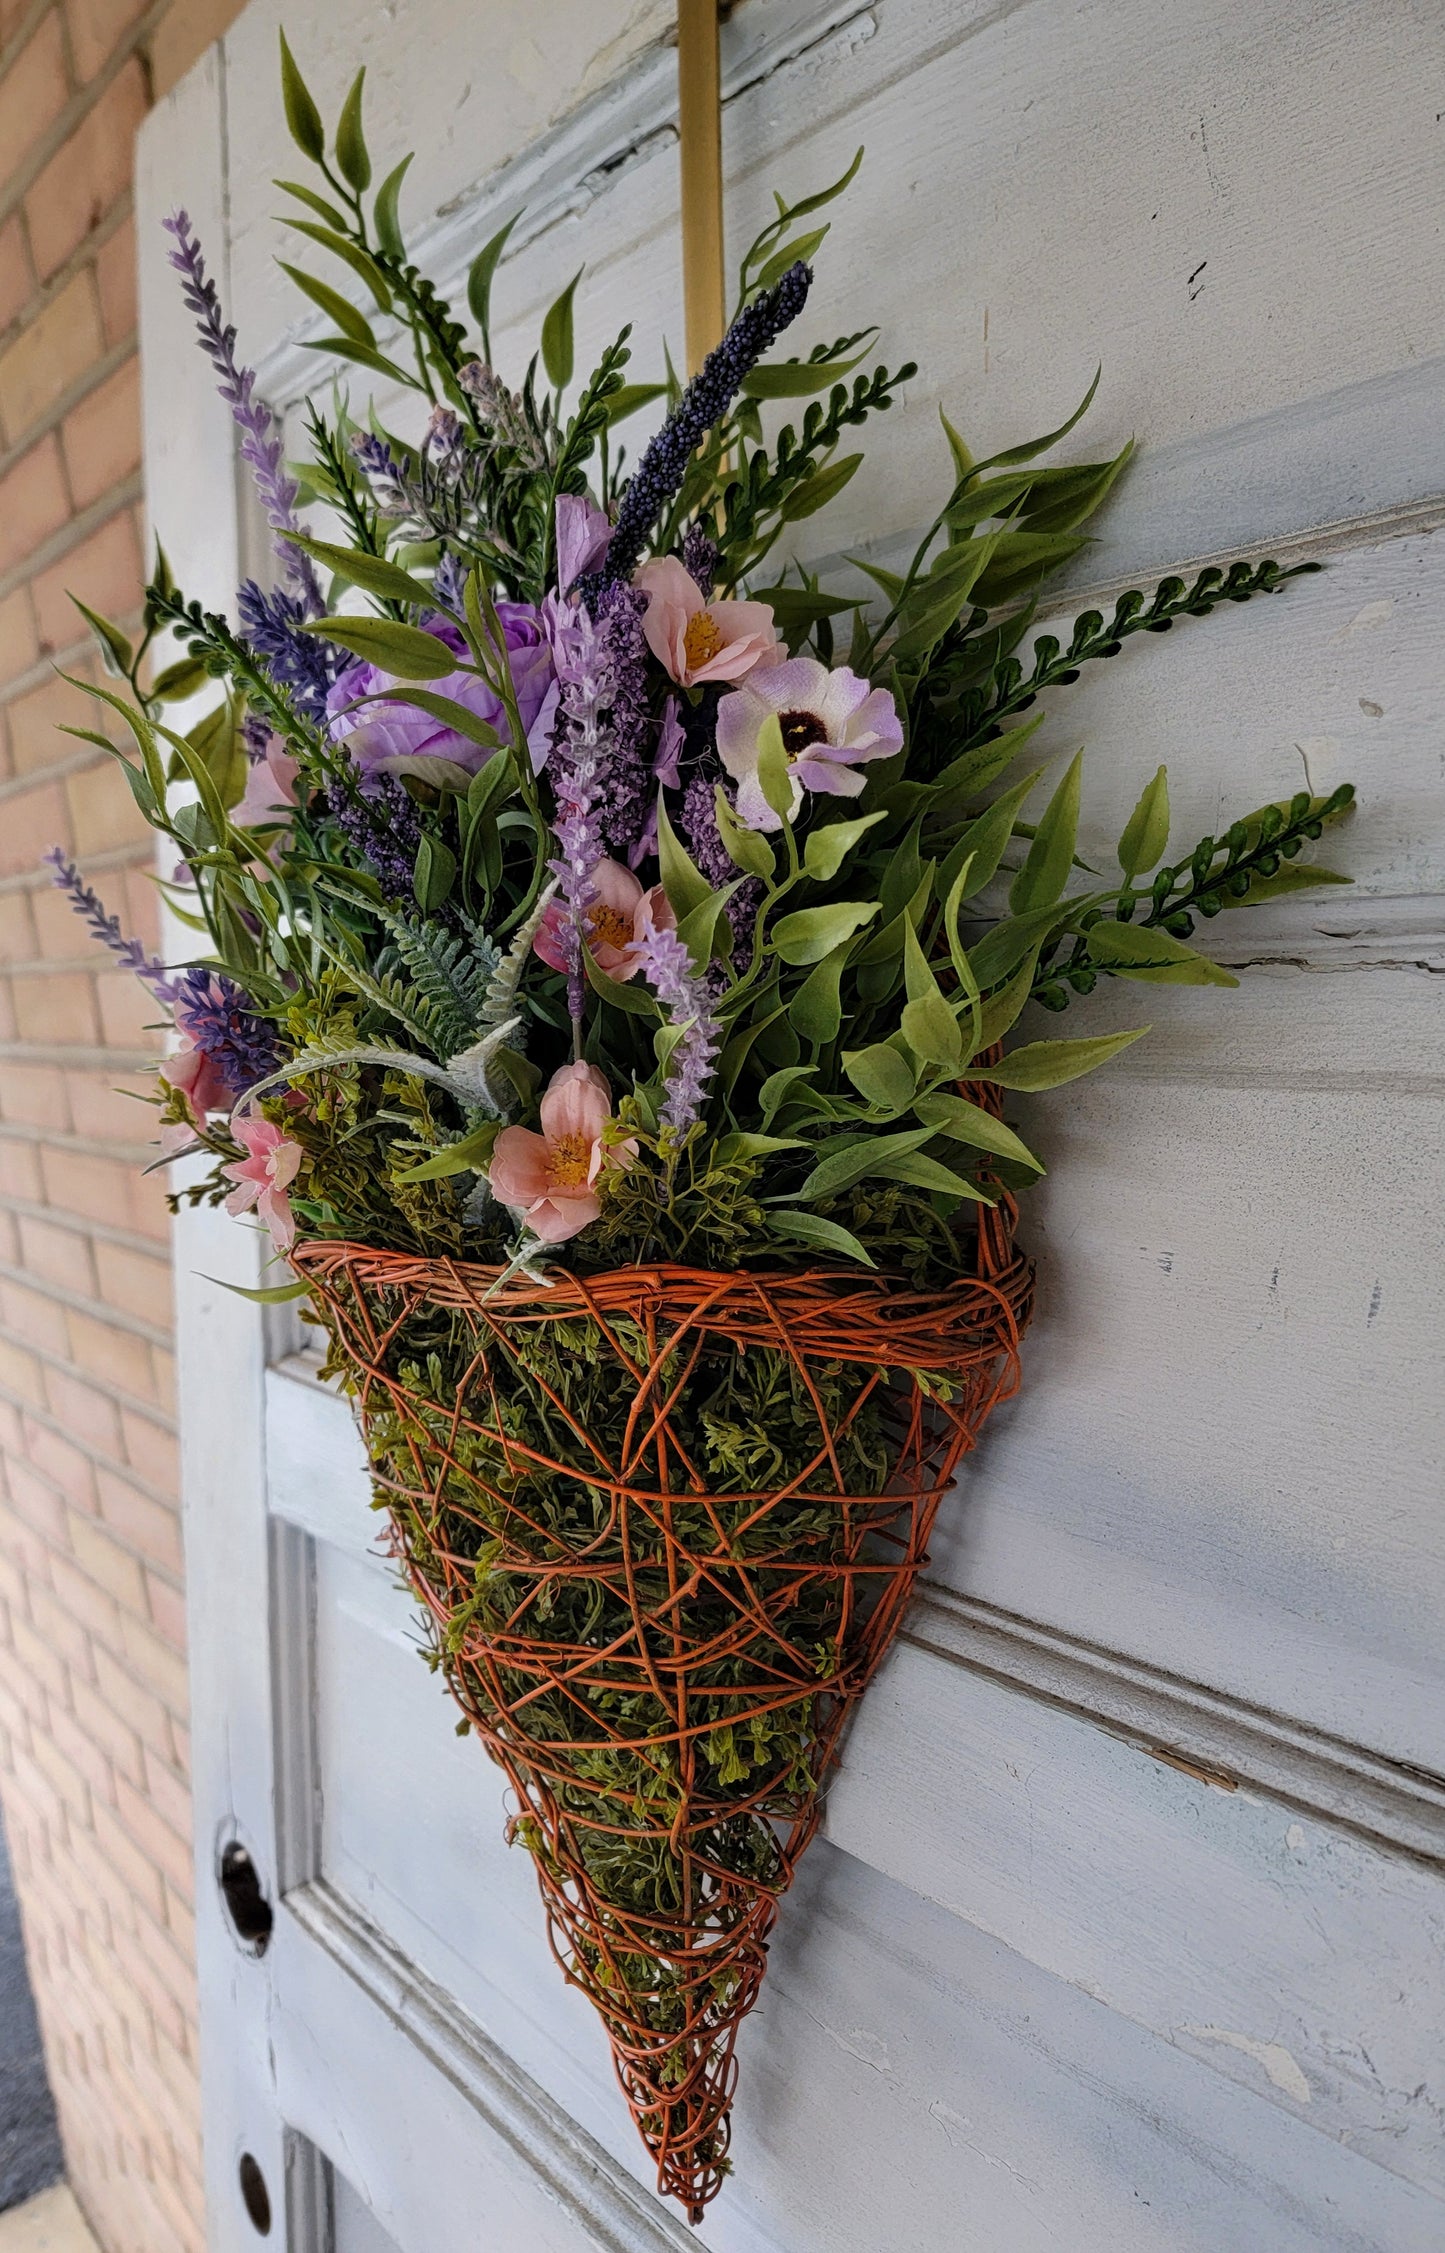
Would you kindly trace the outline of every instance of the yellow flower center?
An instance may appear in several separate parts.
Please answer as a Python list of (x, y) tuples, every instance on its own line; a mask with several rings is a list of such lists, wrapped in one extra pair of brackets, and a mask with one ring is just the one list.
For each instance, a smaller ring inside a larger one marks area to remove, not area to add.
[(588, 917), (590, 934), (593, 944), (605, 944), (621, 950), (633, 937), (632, 920), (617, 908), (599, 903), (590, 908)]
[(591, 1162), (591, 1145), (581, 1133), (559, 1137), (552, 1145), (549, 1171), (552, 1187), (572, 1188), (586, 1185)]
[(684, 636), (684, 654), (689, 669), (694, 671), (714, 658), (725, 645), (723, 633), (709, 610), (701, 609), (689, 619)]

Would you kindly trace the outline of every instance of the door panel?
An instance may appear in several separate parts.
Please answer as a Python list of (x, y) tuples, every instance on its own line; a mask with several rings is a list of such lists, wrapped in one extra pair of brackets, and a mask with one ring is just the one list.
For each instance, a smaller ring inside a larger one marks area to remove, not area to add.
[[(239, 2253), (235, 2161), (312, 2149), (335, 2179), (287, 2222), (288, 2253), (666, 2253), (878, 2253), (879, 2247), (1425, 2253), (1445, 2236), (1439, 2070), (1445, 1878), (1438, 1509), (1442, 889), (1438, 684), (1445, 602), (1439, 134), (1429, 91), (1445, 19), (1435, 0), (1302, 0), (1163, 14), (1147, 0), (741, 0), (724, 33), (730, 241), (744, 242), (778, 186), (811, 187), (869, 148), (820, 263), (818, 334), (883, 322), (881, 353), (924, 363), (825, 532), (837, 548), (896, 558), (937, 497), (940, 401), (981, 450), (1057, 422), (1106, 355), (1089, 452), (1140, 436), (1146, 453), (1074, 569), (1075, 608), (1237, 548), (1329, 562), (1275, 598), (1131, 644), (1048, 710), (1038, 743), (1052, 758), (1089, 745), (1086, 858), (1106, 860), (1143, 777), (1168, 760), (1179, 841), (1272, 797), (1355, 777), (1365, 805), (1337, 843), (1355, 889), (1225, 920), (1206, 935), (1246, 978), (1236, 994), (1117, 988), (1087, 1004), (1087, 1030), (1154, 1025), (1106, 1078), (1016, 1108), (1051, 1167), (1027, 1214), (1042, 1287), (1020, 1398), (1000, 1412), (941, 1519), (929, 1583), (855, 1725), (742, 2045), (735, 2181), (696, 2234), (652, 2198), (594, 2019), (550, 1961), (528, 1860), (505, 1845), (502, 1780), (455, 1727), (378, 1543), (357, 1435), (292, 1334), (203, 1279), (258, 1280), (254, 1240), (208, 1214), (178, 1232), (212, 2246)], [(377, 159), (422, 142), (407, 192), (418, 256), (450, 283), (500, 220), (526, 206), (498, 282), (499, 358), (525, 360), (545, 306), (579, 266), (578, 362), (632, 317), (638, 377), (680, 331), (672, 74), (662, 0), (462, 7), (372, 0), (295, 36), (328, 111), (364, 60)], [(141, 215), (190, 204), (271, 396), (289, 408), (309, 374), (273, 257), (270, 174), (292, 170), (272, 84), (277, 4), (255, 0), (216, 56), (146, 128)], [(180, 576), (214, 603), (263, 551), (235, 495), (233, 450), (154, 251), (144, 307), (150, 501)], [(212, 1859), (227, 1835), (249, 1843), (279, 1914), (266, 1958), (242, 1956), (217, 1906)]]

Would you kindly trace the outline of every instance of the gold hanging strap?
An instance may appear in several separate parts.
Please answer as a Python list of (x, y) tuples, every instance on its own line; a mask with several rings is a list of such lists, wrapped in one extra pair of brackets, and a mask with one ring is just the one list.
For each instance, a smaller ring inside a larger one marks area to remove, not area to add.
[(718, 0), (678, 0), (678, 55), (682, 233), (686, 351), (689, 376), (695, 374), (709, 351), (722, 339), (726, 324)]

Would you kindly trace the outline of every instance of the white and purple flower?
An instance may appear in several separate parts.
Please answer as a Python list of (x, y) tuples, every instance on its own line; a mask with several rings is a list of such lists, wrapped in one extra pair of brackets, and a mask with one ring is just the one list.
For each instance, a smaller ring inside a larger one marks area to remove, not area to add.
[(856, 798), (865, 785), (857, 769), (862, 763), (895, 755), (903, 746), (903, 730), (892, 695), (843, 667), (830, 670), (812, 657), (796, 657), (776, 666), (754, 671), (718, 704), (717, 747), (724, 766), (737, 783), (737, 813), (754, 830), (777, 831), (783, 820), (768, 804), (758, 781), (761, 730), (774, 717), (779, 722), (794, 795), (789, 819), (795, 818), (805, 792)]

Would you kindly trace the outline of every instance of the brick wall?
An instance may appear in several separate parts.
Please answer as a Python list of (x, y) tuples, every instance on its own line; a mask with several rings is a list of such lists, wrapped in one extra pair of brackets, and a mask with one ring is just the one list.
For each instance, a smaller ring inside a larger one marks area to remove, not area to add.
[(159, 1188), (136, 1171), (149, 1120), (121, 1090), (140, 1085), (155, 1042), (135, 983), (111, 970), (35, 865), (48, 844), (63, 843), (134, 932), (155, 938), (150, 841), (106, 755), (56, 732), (57, 721), (96, 726), (95, 708), (56, 677), (56, 667), (95, 678), (94, 661), (66, 590), (122, 622), (135, 619), (143, 578), (131, 179), (133, 136), (141, 116), (238, 12), (238, 0), (0, 0), (0, 1471), (0, 1782), (36, 1995), (72, 2181), (107, 2253), (164, 2253), (202, 2246), (181, 1551), (176, 1486), (167, 1219)]

